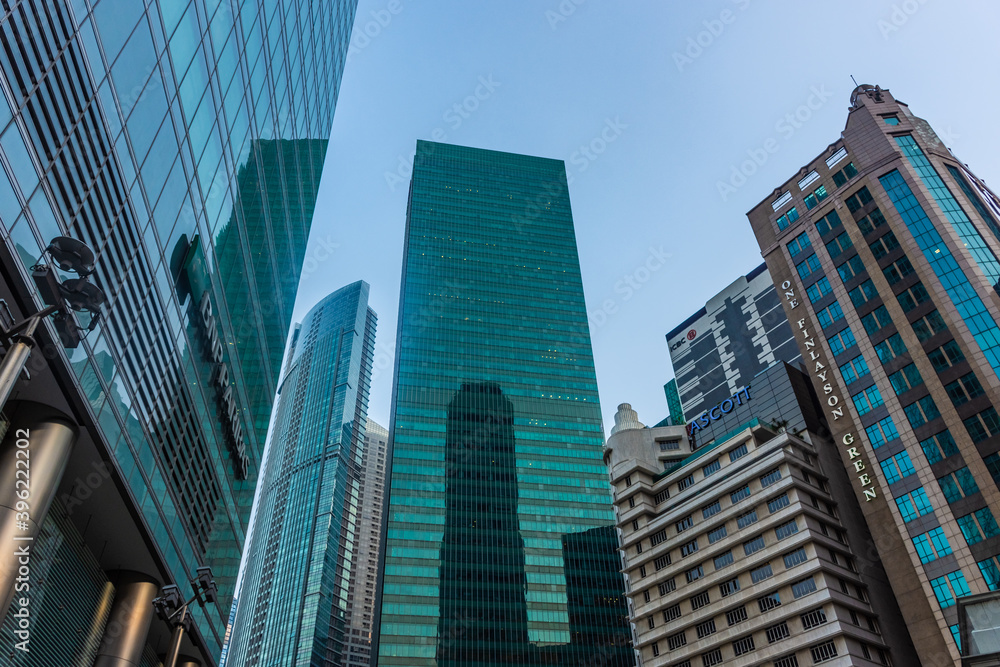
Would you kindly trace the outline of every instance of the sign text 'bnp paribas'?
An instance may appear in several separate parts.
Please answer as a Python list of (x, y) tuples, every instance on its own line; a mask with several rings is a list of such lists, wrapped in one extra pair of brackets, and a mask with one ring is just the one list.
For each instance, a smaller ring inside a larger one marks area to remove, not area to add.
[(199, 306), (201, 327), (206, 340), (205, 357), (214, 364), (211, 381), (214, 386), (224, 417), (224, 424), (226, 428), (228, 445), (234, 460), (235, 470), (238, 479), (245, 480), (248, 474), (249, 464), (237, 401), (230, 378), (229, 368), (224, 359), (222, 344), (218, 336), (210, 295), (207, 289), (203, 293)]

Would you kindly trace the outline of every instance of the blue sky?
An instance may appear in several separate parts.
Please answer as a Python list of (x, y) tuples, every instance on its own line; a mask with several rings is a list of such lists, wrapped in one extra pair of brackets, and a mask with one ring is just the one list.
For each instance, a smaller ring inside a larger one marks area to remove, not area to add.
[[(836, 3), (748, 0), (671, 1), (551, 0), (458, 1), (360, 0), (295, 312), (296, 322), (327, 293), (358, 279), (368, 280), (379, 323), (369, 416), (388, 425), (409, 165), (418, 138), (566, 160), (606, 431), (619, 402), (631, 402), (645, 423), (655, 423), (667, 413), (661, 385), (673, 376), (664, 335), (725, 286), (762, 262), (745, 213), (838, 138), (846, 119), (853, 74), (860, 83), (879, 84), (932, 124), (958, 156), (995, 189), (1000, 188), (1000, 134), (996, 130), (1000, 52), (995, 29), (1000, 23), (1000, 2), (941, 0), (846, 0)], [(719, 192), (734, 168), (771, 138), (780, 148), (733, 192)], [(811, 101), (809, 120), (791, 125), (784, 118)]]

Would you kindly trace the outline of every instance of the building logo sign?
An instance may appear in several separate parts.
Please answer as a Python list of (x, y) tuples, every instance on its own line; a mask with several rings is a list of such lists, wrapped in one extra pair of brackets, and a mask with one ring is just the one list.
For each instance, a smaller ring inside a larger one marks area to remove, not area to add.
[(713, 422), (722, 418), (723, 415), (731, 413), (737, 406), (741, 406), (751, 398), (749, 394), (750, 384), (738, 390), (733, 396), (724, 400), (717, 405), (691, 420), (688, 426), (688, 434), (692, 436), (697, 432), (707, 427)]
[(206, 358), (213, 366), (211, 383), (215, 387), (217, 399), (224, 417), (224, 423), (227, 443), (234, 461), (236, 475), (239, 480), (247, 479), (249, 465), (239, 412), (239, 408), (230, 379), (229, 366), (224, 362), (223, 347), (218, 335), (209, 292), (204, 290), (199, 306), (201, 330), (206, 342), (204, 353)]
[(696, 338), (697, 334), (696, 330), (692, 329), (687, 334), (687, 338), (690, 342)]
[[(806, 327), (806, 318), (796, 320), (796, 328), (803, 338), (804, 362), (806, 358), (814, 364), (810, 372), (819, 381), (822, 392), (820, 399), (827, 407), (831, 418), (835, 422), (844, 416), (842, 399), (828, 379), (830, 371), (820, 353), (813, 335)], [(873, 480), (870, 474), (864, 471), (867, 467), (857, 447), (852, 445), (856, 442), (854, 434), (849, 432), (843, 436), (842, 443), (848, 447), (847, 454), (854, 468), (854, 472), (863, 492), (866, 502), (874, 499), (877, 495)], [(790, 281), (786, 280), (780, 285), (789, 308), (793, 311), (799, 304)]]

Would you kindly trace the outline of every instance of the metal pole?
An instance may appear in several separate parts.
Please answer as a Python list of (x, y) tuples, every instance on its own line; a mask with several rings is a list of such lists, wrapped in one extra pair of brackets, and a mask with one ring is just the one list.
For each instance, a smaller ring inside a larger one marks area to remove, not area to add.
[(43, 318), (61, 309), (61, 306), (49, 306), (4, 333), (8, 335), (23, 328), (23, 333), (16, 333), (10, 338), (15, 342), (7, 352), (0, 367), (0, 411), (4, 407), (36, 343), (33, 337), (35, 330)]
[(180, 616), (175, 627), (174, 632), (172, 637), (171, 644), (164, 662), (164, 667), (177, 667), (177, 663), (180, 653), (181, 645), (183, 640), (185, 623), (187, 614), (187, 604), (182, 607)]

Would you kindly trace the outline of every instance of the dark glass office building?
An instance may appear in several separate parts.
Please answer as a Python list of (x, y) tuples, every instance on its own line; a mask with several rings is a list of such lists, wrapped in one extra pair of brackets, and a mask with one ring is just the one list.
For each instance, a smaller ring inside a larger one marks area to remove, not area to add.
[(604, 665), (634, 665), (608, 480), (602, 459), (603, 434), (581, 277), (564, 166), (560, 161), (420, 141), (417, 145), (407, 221), (390, 440), (390, 475), (380, 587), (379, 666), (575, 665), (599, 658)]
[(369, 284), (360, 281), (332, 293), (314, 307), (294, 333), (279, 396), (267, 462), (260, 480), (261, 486), (228, 656), (228, 665), (273, 667), (345, 665), (354, 598), (348, 594), (353, 573), (354, 545), (359, 539), (359, 520), (364, 473), (362, 466), (376, 321), (375, 313), (368, 306)]
[[(34, 400), (76, 427), (66, 470), (49, 491), (55, 500), (47, 518), (39, 517), (38, 565), (31, 652), (23, 657), (29, 665), (115, 664), (123, 658), (151, 666), (166, 649), (168, 626), (155, 619), (125, 646), (122, 631), (150, 621), (126, 612), (147, 607), (161, 584), (176, 583), (187, 596), (196, 568), (209, 565), (219, 586), (219, 604), (192, 607), (193, 625), (182, 650), (207, 665), (217, 661), (233, 595), (273, 398), (303, 259), (356, 4), (353, 0), (316, 3), (294, 0), (229, 1), (27, 0), (0, 8), (0, 296), (18, 320), (42, 305), (29, 272), (53, 237), (64, 235), (85, 241), (98, 255), (92, 280), (108, 295), (102, 318), (77, 348), (64, 348), (48, 326), (38, 335), (39, 345), (5, 415), (16, 429), (20, 405)], [(0, 662), (14, 651), (10, 613), (0, 636)], [(72, 591), (69, 606), (59, 601), (64, 591)]]

